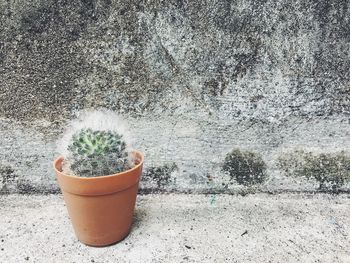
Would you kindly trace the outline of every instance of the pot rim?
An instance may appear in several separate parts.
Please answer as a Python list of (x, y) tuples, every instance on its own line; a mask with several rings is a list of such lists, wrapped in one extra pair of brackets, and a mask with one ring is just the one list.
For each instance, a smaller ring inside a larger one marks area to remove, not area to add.
[(70, 175), (65, 173), (61, 170), (58, 169), (58, 164), (63, 162), (64, 158), (62, 155), (55, 159), (53, 163), (54, 170), (61, 175), (77, 179), (84, 180), (101, 180), (105, 178), (110, 178), (113, 176), (117, 176), (127, 174), (135, 170), (139, 169), (139, 167), (143, 165), (144, 160), (144, 156), (141, 152), (137, 150), (133, 150), (132, 153), (136, 155), (136, 156), (140, 158), (139, 162), (133, 167), (130, 169), (118, 173), (100, 176), (86, 177), (82, 176)]

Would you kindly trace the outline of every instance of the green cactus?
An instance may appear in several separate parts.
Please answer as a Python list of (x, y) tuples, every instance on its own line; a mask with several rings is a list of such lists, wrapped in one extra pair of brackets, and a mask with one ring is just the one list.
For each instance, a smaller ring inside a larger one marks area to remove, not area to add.
[(109, 175), (121, 172), (130, 169), (132, 165), (129, 154), (126, 148), (126, 144), (122, 135), (112, 131), (107, 131), (93, 130), (89, 128), (87, 129), (83, 129), (73, 135), (70, 145), (68, 147), (68, 153), (67, 160), (70, 169), (75, 175), (89, 177)]

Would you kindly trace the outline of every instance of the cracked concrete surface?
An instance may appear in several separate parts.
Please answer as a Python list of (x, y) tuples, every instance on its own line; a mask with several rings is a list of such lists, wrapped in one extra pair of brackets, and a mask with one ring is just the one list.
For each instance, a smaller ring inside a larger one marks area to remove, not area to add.
[(259, 194), (243, 196), (229, 195), (172, 195), (140, 195), (138, 199), (133, 228), (130, 235), (120, 243), (104, 248), (87, 247), (76, 240), (61, 195), (55, 195), (9, 195), (0, 197), (0, 262), (67, 262), (71, 263), (112, 262), (264, 262), (350, 262), (350, 195), (305, 195), (287, 194), (273, 195)]

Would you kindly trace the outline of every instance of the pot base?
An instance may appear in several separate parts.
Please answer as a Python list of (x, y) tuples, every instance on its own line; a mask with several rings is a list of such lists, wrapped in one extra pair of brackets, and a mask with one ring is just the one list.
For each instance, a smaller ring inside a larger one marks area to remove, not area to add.
[(130, 229), (124, 236), (117, 240), (110, 242), (112, 243), (107, 242), (102, 244), (94, 243), (88, 243), (83, 241), (78, 238), (79, 241), (85, 245), (89, 246), (90, 247), (106, 247), (114, 245), (126, 239), (130, 233)]
[(76, 235), (81, 242), (90, 246), (107, 246), (118, 242), (124, 239), (130, 231), (132, 223), (134, 207), (135, 205), (138, 188), (138, 184), (135, 185), (123, 191), (101, 196), (83, 196), (72, 194), (67, 192), (63, 192), (64, 198)]

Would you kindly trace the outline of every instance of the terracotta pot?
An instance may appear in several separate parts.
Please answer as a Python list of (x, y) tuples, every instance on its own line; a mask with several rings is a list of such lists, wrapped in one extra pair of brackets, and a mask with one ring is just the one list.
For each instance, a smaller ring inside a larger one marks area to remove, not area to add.
[(129, 170), (113, 175), (94, 177), (93, 178), (72, 176), (62, 173), (62, 165), (63, 157), (60, 157), (54, 161), (54, 167), (56, 172), (56, 176), (59, 184), (77, 237), (81, 242), (91, 246), (106, 246), (118, 242), (127, 236), (131, 227), (140, 176), (142, 172), (144, 158), (141, 152), (135, 151), (133, 153), (138, 161), (135, 167)]

